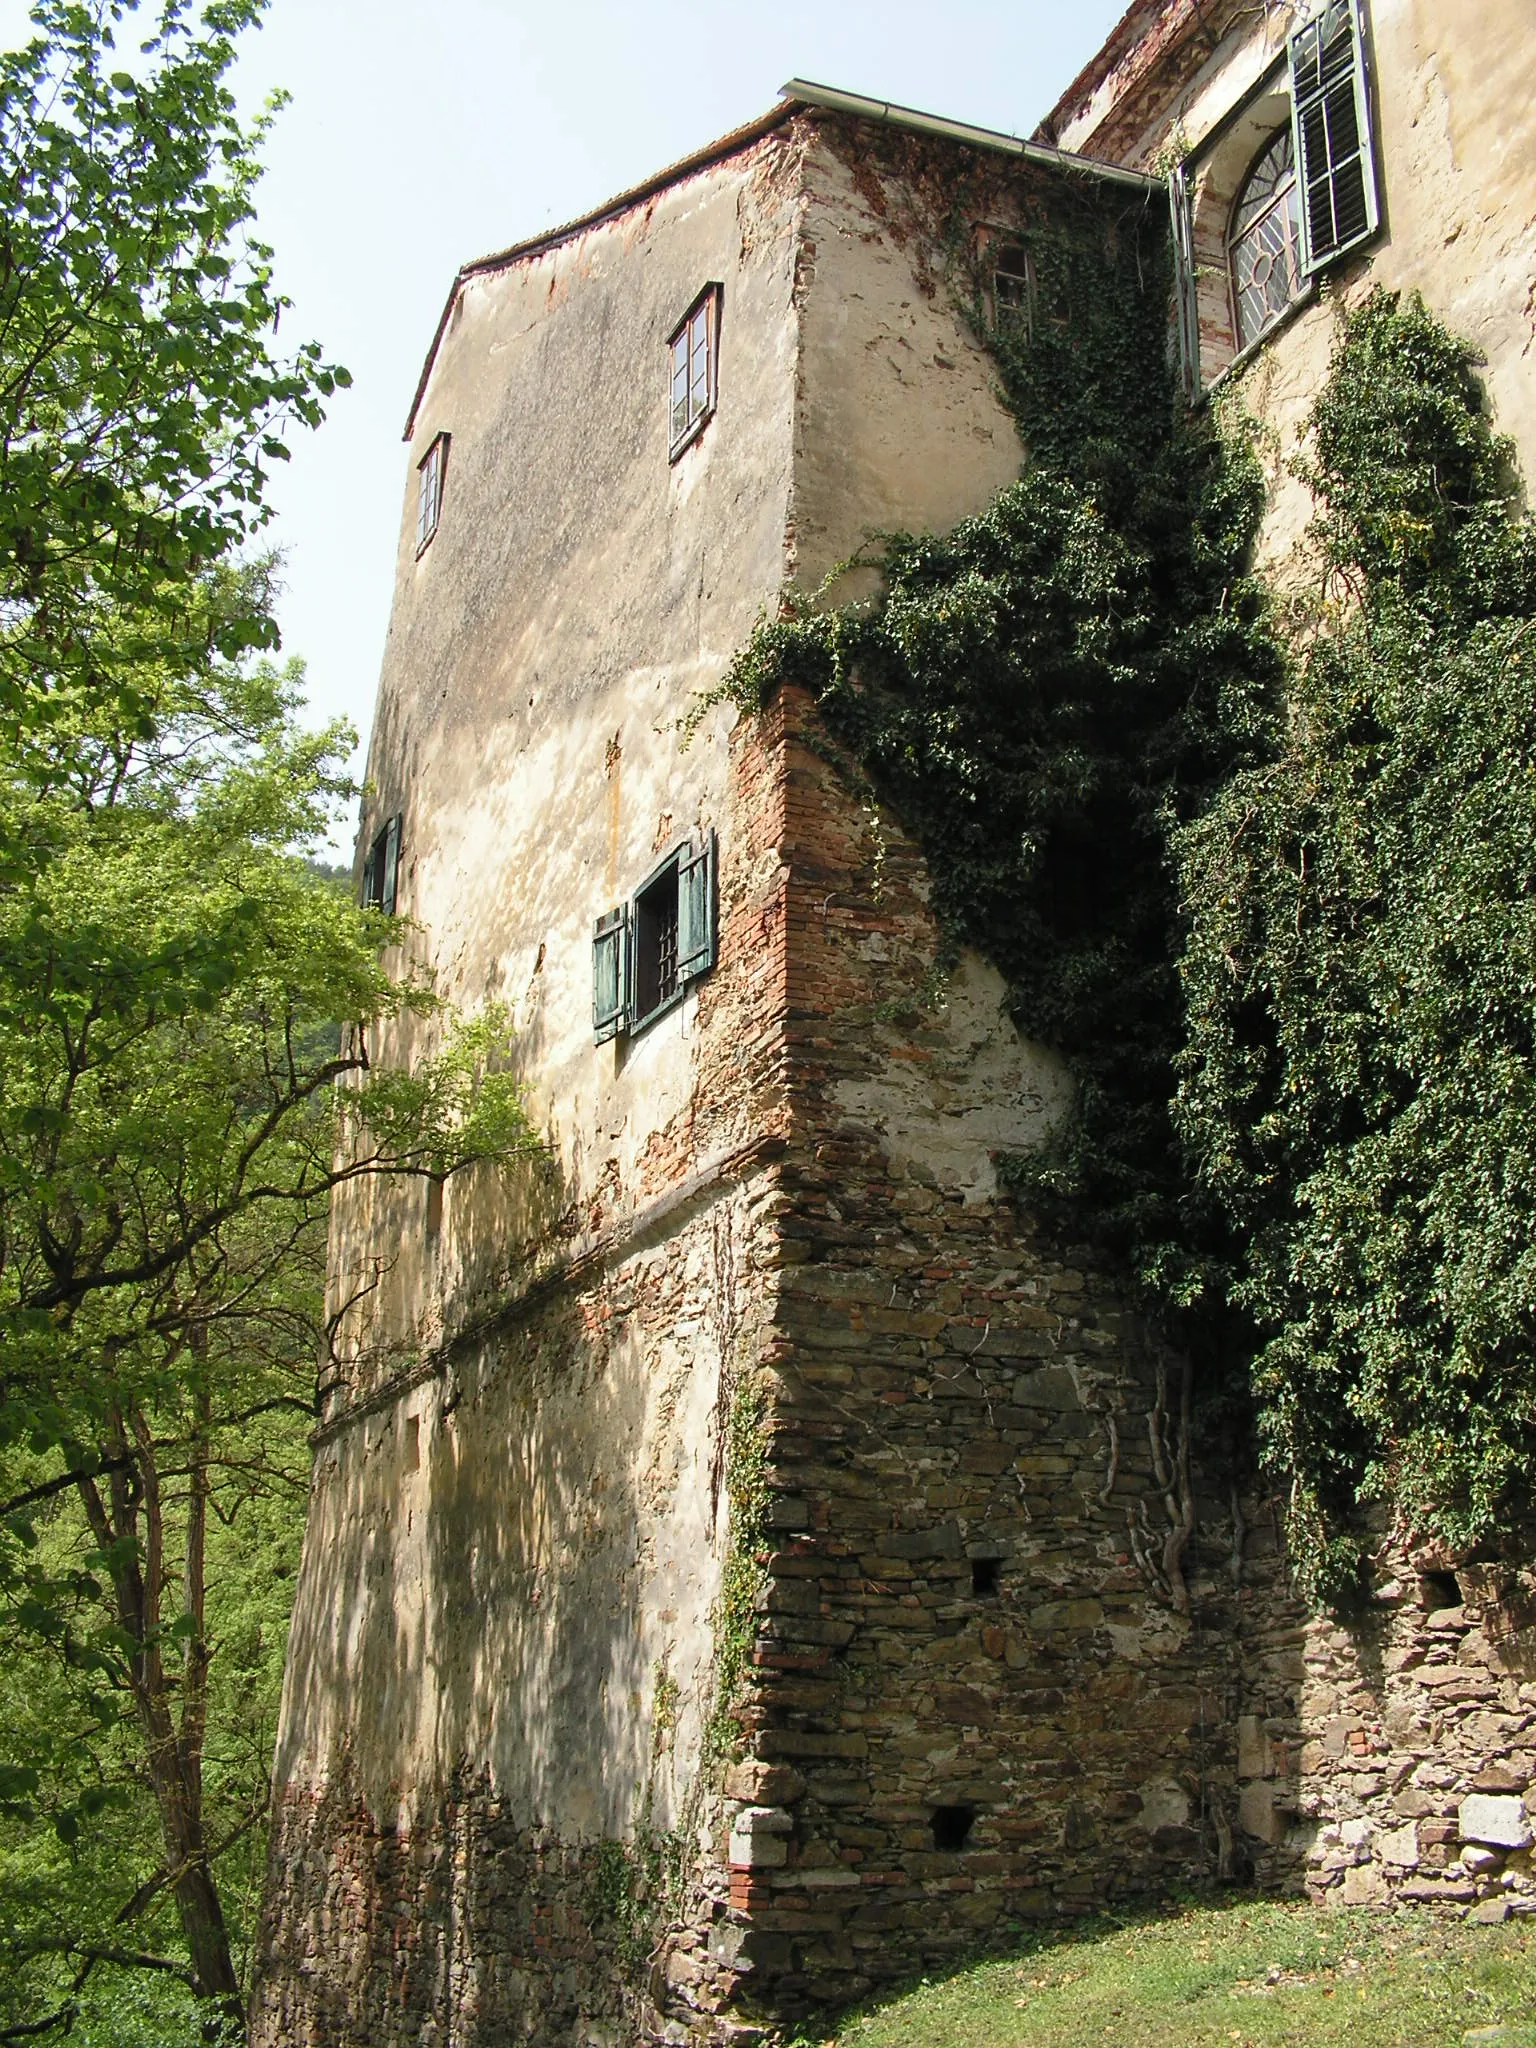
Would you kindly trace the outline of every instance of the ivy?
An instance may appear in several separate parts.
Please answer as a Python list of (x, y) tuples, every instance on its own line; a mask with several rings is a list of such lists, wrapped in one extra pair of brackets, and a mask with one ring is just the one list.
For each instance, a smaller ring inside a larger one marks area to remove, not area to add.
[(1167, 225), (1155, 204), (1111, 215), (1079, 198), (1062, 218), (1030, 229), (1035, 295), (1026, 313), (991, 324), (981, 280), (952, 260), (951, 284), (989, 348), (1029, 457), (1020, 480), (947, 536), (885, 535), (877, 550), (885, 589), (875, 605), (824, 608), (817, 597), (760, 626), (727, 673), (721, 693), (751, 707), (785, 680), (810, 689), (835, 744), (920, 839), (948, 941), (978, 946), (1003, 970), (1018, 1027), (1066, 1055), (1077, 1085), (1077, 1115), (1052, 1152), (1004, 1162), (1006, 1175), (1034, 1212), (1069, 1241), (1090, 1240), (1125, 1262), (1147, 1304), (1188, 1312), (1217, 1300), (1207, 1281), (1222, 1224), (1191, 1180), (1168, 1113), (1183, 1027), (1179, 910), (1166, 848), (1169, 824), (1193, 818), (1231, 771), (1272, 751), (1284, 664), (1263, 589), (1246, 567), (1265, 501), (1261, 471), (1248, 447), (1177, 404), (1167, 357)]
[(1313, 537), (1320, 575), (1282, 744), (1271, 759), (1238, 774), (1175, 847), (1191, 921), (1182, 966), (1190, 1014), (1177, 1116), (1202, 1180), (1240, 1233), (1233, 1289), (1259, 1331), (1254, 1376), (1264, 1457), (1290, 1488), (1292, 1551), (1308, 1587), (1340, 1594), (1362, 1564), (1357, 1506), (1379, 1500), (1408, 1528), (1464, 1550), (1508, 1531), (1523, 1507), (1536, 1435), (1536, 1244), (1536, 525), (1519, 509), (1510, 447), (1490, 430), (1472, 353), (1418, 302), (1377, 291), (1342, 322), (1303, 473), (1320, 501)]
[(722, 1764), (740, 1752), (740, 1696), (756, 1631), (768, 1539), (766, 1520), (769, 1493), (763, 1392), (757, 1380), (748, 1378), (735, 1389), (726, 1426), (725, 1479), (729, 1513), (729, 1543), (714, 1619), (713, 1705), (704, 1732), (704, 1756), (710, 1764)]

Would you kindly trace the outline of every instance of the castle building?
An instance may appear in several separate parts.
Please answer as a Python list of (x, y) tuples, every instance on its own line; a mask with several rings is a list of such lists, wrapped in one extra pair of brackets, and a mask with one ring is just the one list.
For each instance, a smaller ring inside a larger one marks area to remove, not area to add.
[[(997, 969), (968, 952), (929, 1000), (943, 945), (921, 852), (896, 817), (837, 771), (805, 694), (785, 687), (758, 718), (711, 694), (755, 627), (886, 530), (943, 531), (986, 506), (1028, 460), (984, 342), (989, 321), (1042, 319), (1030, 241), (1066, 220), (1122, 250), (1178, 253), (1169, 327), (1190, 404), (1227, 385), (1274, 431), (1267, 557), (1280, 568), (1307, 509), (1284, 464), (1328, 360), (1335, 298), (1411, 285), (1483, 349), (1497, 423), (1536, 461), (1536, 47), (1522, 0), (1138, 1), (1030, 142), (796, 81), (769, 113), (584, 218), (458, 272), (410, 411), (406, 497), (359, 857), (362, 892), (405, 919), (397, 953), (465, 1011), (502, 1003), (548, 1159), (540, 1171), (343, 1194), (331, 1235), (338, 1372), (321, 1425), (277, 1756), (270, 1875), (250, 2038), (271, 2045), (746, 2043), (815, 2002), (840, 2003), (1034, 1919), (1223, 1875), (1339, 1896), (1536, 1907), (1518, 1861), (1536, 1755), (1536, 1644), (1509, 1578), (1410, 1562), (1354, 1632), (1298, 1610), (1264, 1499), (1206, 1498), (1179, 1464), (1176, 1370), (1089, 1253), (1051, 1244), (999, 1189), (997, 1156), (1038, 1148), (1073, 1110), (1065, 1065), (1010, 1022)], [(1196, 1533), (1172, 1576), (1156, 1563), (1186, 1506)], [(409, 1062), (424, 1027), (402, 1021), (378, 1054)], [(1472, 1840), (1498, 1849), (1477, 1878), (1459, 1858)]]

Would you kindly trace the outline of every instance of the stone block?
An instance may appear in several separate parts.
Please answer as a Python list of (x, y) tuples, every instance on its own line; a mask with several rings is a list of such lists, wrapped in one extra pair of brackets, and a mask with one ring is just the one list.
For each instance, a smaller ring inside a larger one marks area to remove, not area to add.
[(1388, 1895), (1387, 1884), (1381, 1871), (1370, 1865), (1357, 1865), (1345, 1870), (1342, 1887), (1342, 1900), (1345, 1905), (1354, 1906), (1378, 1904), (1384, 1902)]
[(784, 1807), (792, 1804), (804, 1796), (807, 1789), (807, 1780), (790, 1766), (753, 1759), (747, 1759), (732, 1766), (725, 1779), (724, 1792), (726, 1798), (757, 1806)]
[(878, 1555), (910, 1559), (941, 1558), (960, 1558), (964, 1552), (964, 1544), (958, 1523), (948, 1522), (928, 1530), (907, 1532), (893, 1531), (881, 1534), (875, 1541)]
[(1532, 1842), (1532, 1825), (1521, 1798), (1510, 1795), (1471, 1794), (1461, 1802), (1458, 1814), (1460, 1833), (1463, 1840), (1509, 1848), (1524, 1848)]
[(1282, 1817), (1277, 1810), (1272, 1787), (1262, 1781), (1252, 1781), (1242, 1788), (1239, 1801), (1239, 1820), (1244, 1832), (1271, 1846), (1280, 1840), (1284, 1826)]
[(1273, 1751), (1261, 1716), (1245, 1715), (1238, 1719), (1238, 1776), (1243, 1779), (1266, 1778), (1274, 1775), (1274, 1762)]
[(1014, 1383), (1011, 1396), (1014, 1404), (1021, 1407), (1060, 1411), (1075, 1409), (1081, 1405), (1076, 1383), (1070, 1371), (1063, 1367), (1045, 1367), (1020, 1376)]
[(1402, 1827), (1379, 1836), (1375, 1845), (1382, 1862), (1407, 1870), (1417, 1869), (1420, 1859), (1416, 1823), (1410, 1820)]

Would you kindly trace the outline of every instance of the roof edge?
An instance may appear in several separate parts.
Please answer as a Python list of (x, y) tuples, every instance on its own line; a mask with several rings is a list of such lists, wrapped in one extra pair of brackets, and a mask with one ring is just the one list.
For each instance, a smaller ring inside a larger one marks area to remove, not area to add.
[(781, 88), (782, 96), (791, 103), (852, 116), (993, 151), (1019, 156), (1029, 161), (1079, 173), (1144, 192), (1162, 189), (1161, 181), (1139, 171), (1113, 165), (1011, 133), (983, 128), (796, 78)]
[(784, 124), (797, 111), (794, 102), (782, 102), (771, 110), (622, 192), (592, 210), (544, 233), (464, 263), (456, 273), (432, 338), (412, 400), (402, 439), (409, 443), (446, 326), (461, 286), (472, 276), (492, 272), (527, 257), (540, 254), (646, 200), (683, 177), (714, 164)]
[(1160, 181), (1136, 171), (1108, 164), (1045, 144), (796, 78), (781, 88), (779, 103), (771, 110), (578, 217), (554, 229), (463, 264), (456, 273), (426, 355), (401, 438), (410, 442), (441, 342), (459, 292), (468, 279), (545, 252), (643, 202), (680, 179), (724, 159), (782, 125), (802, 109), (833, 112), (982, 149), (995, 151), (1148, 193), (1161, 188)]

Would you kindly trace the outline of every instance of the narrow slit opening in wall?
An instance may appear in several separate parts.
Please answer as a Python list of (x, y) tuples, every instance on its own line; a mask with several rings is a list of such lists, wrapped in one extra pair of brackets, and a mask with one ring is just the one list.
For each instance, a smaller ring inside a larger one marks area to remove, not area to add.
[(443, 1182), (434, 1179), (427, 1182), (425, 1213), (425, 1235), (430, 1240), (435, 1240), (440, 1235), (443, 1212)]
[(934, 1807), (931, 1817), (931, 1824), (934, 1846), (937, 1850), (958, 1851), (965, 1846), (975, 1821), (975, 1809), (969, 1806), (955, 1805)]
[(988, 1597), (996, 1595), (999, 1589), (1001, 1561), (995, 1558), (976, 1558), (971, 1561), (972, 1597)]
[(414, 1472), (420, 1468), (420, 1427), (419, 1418), (415, 1415), (406, 1418), (404, 1428), (403, 1459), (404, 1470)]
[(1454, 1574), (1447, 1572), (1426, 1572), (1421, 1575), (1421, 1597), (1423, 1606), (1430, 1612), (1462, 1605), (1463, 1595), (1458, 1581)]

